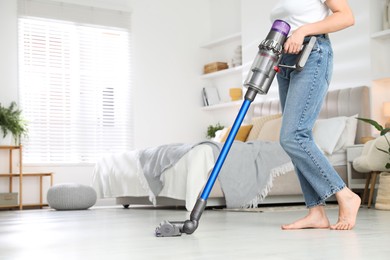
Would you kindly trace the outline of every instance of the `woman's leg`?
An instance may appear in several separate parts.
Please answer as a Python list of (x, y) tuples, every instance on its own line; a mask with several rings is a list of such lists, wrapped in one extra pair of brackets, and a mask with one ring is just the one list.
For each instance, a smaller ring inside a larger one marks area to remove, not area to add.
[[(330, 45), (327, 39), (320, 39), (317, 43), (317, 47), (312, 53), (304, 70), (299, 73), (295, 72), (291, 72), (278, 77), (278, 81), (283, 83), (283, 78), (288, 78), (289, 82), (287, 94), (282, 103), (284, 107), (283, 112), (283, 123), (281, 131), (281, 144), (285, 150), (290, 156), (297, 170), (297, 174), (299, 178), (307, 207), (310, 208), (309, 215), (297, 221), (290, 225), (283, 226), (284, 229), (318, 227), (324, 227), (329, 221), (324, 213), (323, 206), (327, 198), (336, 193), (336, 197), (343, 198), (346, 190), (344, 183), (337, 173), (313, 141), (312, 130), (314, 123), (317, 118), (327, 91), (331, 68), (332, 56)], [(354, 227), (357, 212), (356, 205), (347, 211), (341, 202), (340, 207), (339, 223), (332, 227), (336, 229), (342, 229)], [(313, 219), (322, 224), (317, 225), (313, 225)], [(342, 224), (341, 219), (345, 220)], [(319, 217), (321, 221), (317, 221)]]
[[(323, 205), (318, 206), (309, 208), (309, 213), (304, 217), (298, 220), (293, 223), (281, 226), (282, 229), (287, 230), (295, 229), (312, 228), (329, 228), (330, 224), (325, 211)], [(279, 89), (279, 97), (282, 109), (284, 111), (289, 88), (290, 82), (290, 75), (292, 71), (291, 69), (284, 69), (277, 77)], [(304, 194), (306, 205), (310, 204), (314, 199), (319, 197), (315, 190), (311, 186), (309, 182), (304, 178), (302, 174), (296, 166), (295, 171), (298, 177), (303, 191), (305, 191)], [(286, 55), (282, 61), (285, 64), (292, 65), (296, 58), (296, 55)]]
[[(332, 60), (332, 54), (329, 41), (325, 39), (319, 39), (311, 54), (303, 71), (299, 72), (284, 68), (278, 76), (279, 89), (279, 93), (283, 110), (283, 119), (280, 137), (280, 142), (285, 151), (289, 154), (295, 166), (302, 190), (304, 194), (307, 207), (312, 207), (324, 204), (326, 199), (336, 192), (344, 188), (345, 184), (332, 167), (314, 142), (312, 134), (312, 129), (315, 122), (321, 109), (324, 98), (327, 92)], [(295, 62), (296, 55), (284, 55), (282, 62), (289, 65)]]

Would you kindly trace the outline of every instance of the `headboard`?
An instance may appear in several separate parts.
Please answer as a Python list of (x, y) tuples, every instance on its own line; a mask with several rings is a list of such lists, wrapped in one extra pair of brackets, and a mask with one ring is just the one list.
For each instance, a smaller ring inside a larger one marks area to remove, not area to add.
[[(371, 115), (370, 110), (370, 87), (363, 86), (359, 87), (334, 90), (328, 92), (323, 105), (319, 118), (328, 118), (340, 116), (352, 116), (358, 114), (359, 117), (370, 118)], [(253, 102), (251, 109), (251, 117), (256, 117), (281, 113), (281, 109), (279, 100), (272, 100), (259, 103)], [(355, 143), (361, 143), (360, 138), (366, 136), (371, 136), (371, 130), (370, 125), (361, 121), (358, 121)]]

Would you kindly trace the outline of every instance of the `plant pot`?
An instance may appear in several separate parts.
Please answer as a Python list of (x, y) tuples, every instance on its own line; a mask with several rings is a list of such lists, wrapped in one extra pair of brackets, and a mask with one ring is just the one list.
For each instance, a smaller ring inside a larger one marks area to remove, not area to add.
[(375, 208), (381, 210), (390, 210), (390, 172), (382, 172), (380, 175), (378, 190), (377, 196), (376, 199)]

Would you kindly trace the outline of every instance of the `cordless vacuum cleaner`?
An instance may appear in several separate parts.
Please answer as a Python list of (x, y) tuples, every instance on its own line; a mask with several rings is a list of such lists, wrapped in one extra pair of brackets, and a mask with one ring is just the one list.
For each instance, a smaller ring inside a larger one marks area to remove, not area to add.
[[(290, 30), (290, 25), (282, 20), (276, 20), (273, 25), (265, 40), (263, 40), (259, 46), (259, 50), (244, 84), (247, 88), (244, 101), (237, 116), (229, 134), (206, 184), (191, 213), (189, 220), (177, 222), (163, 220), (156, 229), (154, 234), (158, 237), (164, 237), (181, 236), (182, 233), (191, 234), (197, 229), (200, 218), (206, 206), (207, 200), (218, 175), (239, 129), (251, 103), (255, 98), (257, 94), (267, 94), (275, 75), (279, 71), (279, 64), (282, 56), (283, 46), (286, 40)], [(313, 36), (309, 42), (300, 53), (297, 63), (293, 66), (280, 65), (281, 66), (295, 69), (299, 71), (302, 70), (308, 58), (316, 40)]]

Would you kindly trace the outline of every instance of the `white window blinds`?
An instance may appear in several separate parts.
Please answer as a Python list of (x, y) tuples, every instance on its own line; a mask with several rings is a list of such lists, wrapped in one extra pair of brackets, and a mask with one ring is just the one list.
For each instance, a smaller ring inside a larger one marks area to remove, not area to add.
[(22, 15), (19, 19), (19, 77), (20, 103), (29, 127), (29, 137), (23, 141), (24, 147), (24, 162), (70, 163), (93, 162), (104, 153), (128, 150), (132, 148), (131, 84), (130, 51), (129, 30), (124, 28), (106, 27), (100, 25), (84, 24), (77, 22), (34, 17)]

